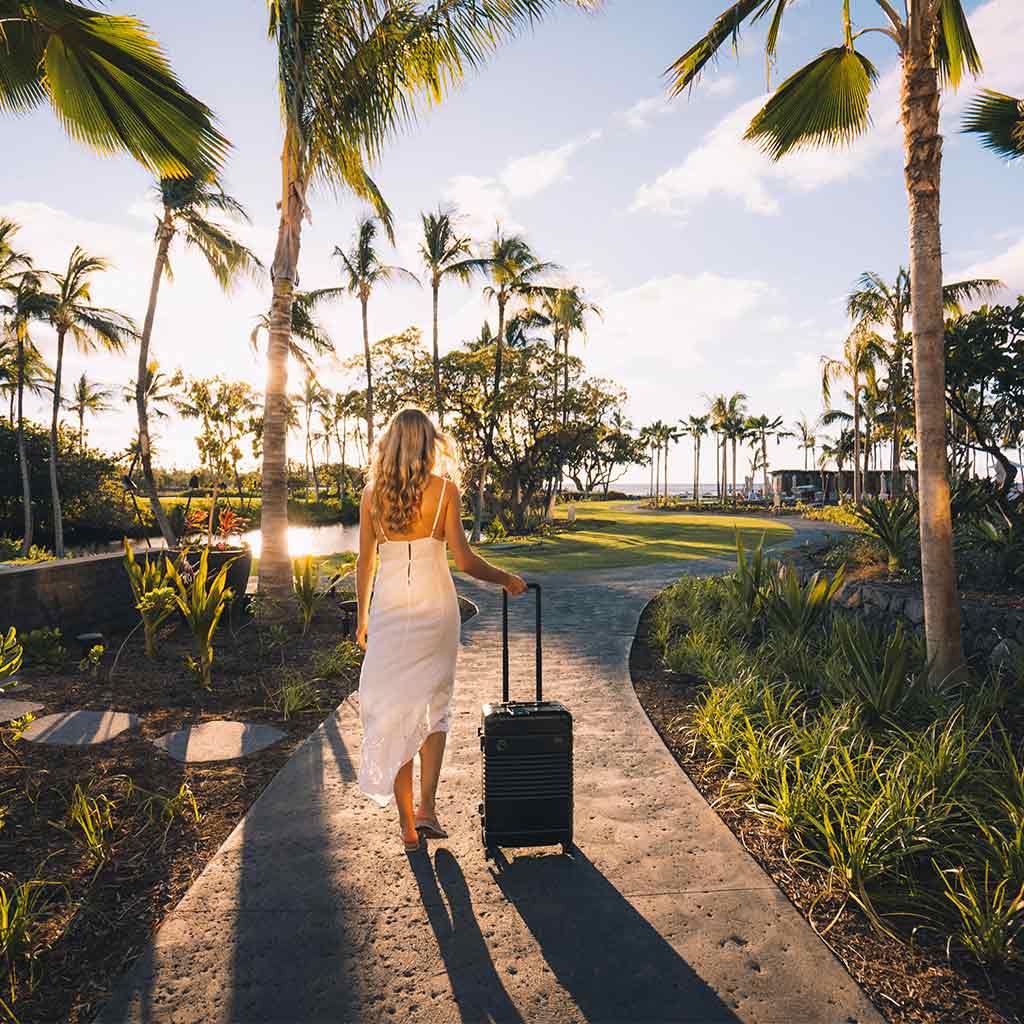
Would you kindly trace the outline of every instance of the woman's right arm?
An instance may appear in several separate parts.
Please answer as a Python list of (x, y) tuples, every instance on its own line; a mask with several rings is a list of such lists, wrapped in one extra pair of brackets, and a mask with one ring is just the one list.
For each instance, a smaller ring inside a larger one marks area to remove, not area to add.
[(357, 561), (356, 584), (358, 611), (356, 640), (360, 647), (365, 650), (367, 640), (369, 609), (376, 566), (378, 542), (373, 525), (369, 488), (364, 488), (360, 506), (360, 519), (359, 552)]
[(445, 537), (457, 569), (479, 580), (500, 585), (514, 597), (526, 592), (526, 582), (519, 576), (505, 571), (483, 559), (472, 550), (467, 539), (461, 520), (462, 499), (460, 493), (455, 489), (450, 498), (445, 515)]

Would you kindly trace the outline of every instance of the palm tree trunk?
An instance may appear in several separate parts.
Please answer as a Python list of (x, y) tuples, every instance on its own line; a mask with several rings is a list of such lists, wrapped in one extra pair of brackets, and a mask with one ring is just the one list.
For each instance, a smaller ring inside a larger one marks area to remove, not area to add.
[(18, 369), (16, 394), (17, 400), (17, 446), (20, 472), (22, 485), (23, 523), (22, 557), (27, 557), (33, 541), (33, 520), (31, 504), (31, 486), (24, 432), (24, 421), (23, 402), (25, 379), (25, 357), (24, 342), (19, 330), (16, 353)]
[(761, 440), (762, 444), (762, 454), (764, 489), (764, 498), (767, 499), (769, 490), (769, 479), (767, 455), (767, 436), (765, 432), (762, 432)]
[(925, 19), (922, 0), (911, 0), (910, 40), (903, 58), (901, 109), (906, 151), (906, 184), (909, 201), (911, 298), (913, 312), (913, 355), (924, 615), (927, 651), (933, 677), (941, 680), (961, 671), (964, 664), (947, 471), (944, 327), (943, 319), (940, 193), (942, 140), (939, 131), (939, 93), (937, 75), (930, 58), (935, 18)]
[(860, 455), (861, 446), (860, 429), (860, 407), (859, 384), (859, 374), (855, 372), (852, 379), (853, 383), (853, 427), (854, 435), (853, 440), (854, 444), (853, 463), (853, 500), (856, 505), (861, 504)]
[(151, 282), (150, 294), (142, 334), (140, 339), (135, 398), (138, 424), (139, 451), (143, 477), (143, 483), (153, 516), (161, 535), (168, 547), (174, 546), (177, 540), (158, 495), (152, 464), (152, 450), (149, 429), (146, 388), (147, 384), (150, 344), (160, 286), (166, 269), (169, 247), (174, 235), (173, 218), (170, 209), (165, 208), (165, 214), (158, 230), (158, 245)]
[(661, 450), (660, 443), (656, 445), (655, 453), (654, 494), (654, 508), (660, 506), (660, 494), (659, 496), (661, 472), (660, 468)]
[(374, 438), (374, 407), (371, 353), (368, 332), (368, 297), (364, 293), (361, 297), (362, 324), (366, 381), (366, 412), (367, 434), (367, 447), (368, 453), (372, 453)]
[(58, 423), (61, 400), (61, 384), (65, 337), (65, 332), (62, 327), (57, 333), (57, 354), (54, 373), (52, 411), (49, 438), (49, 475), (53, 523), (54, 551), (57, 558), (64, 558), (64, 547), (62, 515), (58, 478), (58, 450), (57, 441)]
[(733, 436), (732, 441), (732, 495), (733, 507), (736, 507), (738, 498), (737, 491), (737, 446), (738, 440), (736, 436)]
[(79, 414), (79, 430), (78, 434), (79, 448), (80, 452), (84, 451), (84, 408)]
[(444, 424), (444, 409), (441, 386), (439, 351), (438, 307), (439, 301), (439, 283), (435, 276), (433, 281), (432, 296), (433, 330), (433, 376), (435, 405), (439, 423), (442, 429)]
[(480, 470), (478, 485), (477, 502), (474, 517), (474, 526), (471, 539), (474, 544), (480, 541), (485, 490), (489, 464), (493, 456), (493, 438), (497, 420), (498, 406), (503, 365), (505, 308), (506, 300), (499, 293), (498, 300), (498, 329), (495, 353), (495, 366), (493, 383), (492, 406), (488, 419), (484, 445), (483, 460)]
[(727, 502), (728, 496), (728, 439), (723, 432), (721, 443), (722, 453), (722, 501), (723, 505)]
[(288, 363), (295, 284), (301, 240), (302, 216), (304, 208), (301, 191), (292, 171), (289, 154), (295, 149), (287, 139), (284, 151), (283, 192), (277, 242), (271, 274), (273, 286), (267, 359), (267, 381), (265, 389), (261, 494), (261, 549), (258, 580), (260, 593), (275, 601), (288, 601), (292, 593), (292, 574), (287, 543), (288, 520), (287, 463)]

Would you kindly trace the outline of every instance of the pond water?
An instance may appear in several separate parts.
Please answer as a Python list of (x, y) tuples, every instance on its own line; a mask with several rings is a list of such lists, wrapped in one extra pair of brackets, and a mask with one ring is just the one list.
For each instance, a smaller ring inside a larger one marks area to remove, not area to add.
[[(292, 558), (308, 554), (322, 556), (342, 552), (354, 552), (358, 550), (359, 529), (357, 525), (330, 524), (315, 526), (293, 526), (288, 528), (288, 541), (289, 553)], [(87, 548), (75, 548), (68, 551), (69, 557), (121, 551), (121, 543), (93, 545)], [(243, 534), (243, 540), (251, 549), (254, 557), (259, 557), (261, 549), (261, 535), (258, 529)], [(136, 540), (131, 543), (136, 551), (148, 548), (162, 548), (166, 546), (161, 536), (148, 540)]]

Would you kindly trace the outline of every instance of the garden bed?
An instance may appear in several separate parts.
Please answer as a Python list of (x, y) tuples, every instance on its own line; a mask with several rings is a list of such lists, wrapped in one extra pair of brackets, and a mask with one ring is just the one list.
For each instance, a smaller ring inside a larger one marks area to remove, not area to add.
[[(779, 824), (770, 802), (750, 776), (759, 774), (749, 754), (758, 746), (756, 740), (745, 754), (738, 743), (736, 759), (712, 748), (701, 727), (700, 709), (714, 688), (699, 672), (670, 672), (663, 659), (665, 636), (659, 617), (668, 598), (664, 594), (644, 610), (631, 653), (630, 665), (634, 688), (649, 717), (683, 769), (737, 837), (816, 929), (875, 1003), (893, 1024), (1011, 1024), (1024, 1020), (1024, 977), (1019, 950), (1007, 963), (983, 966), (971, 957), (955, 937), (949, 941), (937, 930), (915, 929), (898, 913), (882, 913), (891, 936), (873, 927), (862, 910), (829, 885), (828, 871), (801, 855), (816, 840), (798, 835), (808, 822)], [(1019, 701), (997, 712), (1012, 746), (1019, 751), (1024, 728)], [(761, 721), (753, 723), (758, 740), (782, 736)], [(879, 889), (872, 889), (884, 911), (891, 912), (898, 901), (887, 901)], [(763, 686), (763, 692), (782, 697), (784, 683)], [(935, 847), (923, 856), (943, 857), (948, 851)], [(795, 706), (779, 719), (803, 713)], [(922, 890), (917, 897), (934, 895)], [(717, 723), (725, 726), (725, 714)]]
[[(343, 636), (341, 611), (330, 601), (323, 601), (306, 637), (295, 624), (265, 629), (250, 622), (234, 634), (225, 626), (218, 632), (212, 691), (202, 691), (183, 661), (191, 646), (183, 625), (167, 628), (156, 660), (144, 657), (141, 630), (127, 642), (112, 680), (108, 675), (120, 638), (113, 638), (95, 679), (88, 669), (79, 672), (70, 655), (61, 668), (22, 671), (23, 690), (15, 686), (6, 694), (45, 705), (38, 715), (77, 709), (114, 709), (137, 714), (141, 725), (107, 743), (81, 748), (35, 744), (4, 731), (8, 749), (0, 750), (0, 801), (7, 813), (0, 834), (0, 884), (9, 894), (17, 884), (36, 879), (59, 883), (44, 890), (46, 907), (32, 934), (33, 961), (19, 963), (14, 1011), (23, 1024), (84, 1024), (91, 1021), (114, 984), (289, 755), (356, 686), (361, 655)], [(188, 765), (177, 763), (151, 743), (165, 733), (216, 719), (272, 724), (285, 737), (262, 751), (233, 761)], [(110, 810), (109, 857), (98, 866), (86, 849), (82, 829), (69, 820), (68, 811), (76, 785), (103, 812)], [(317, 689), (319, 706), (296, 711), (286, 720), (267, 691), (302, 681)], [(146, 803), (152, 793), (177, 802)], [(200, 820), (192, 815), (188, 791), (194, 796)], [(0, 997), (10, 1002), (6, 986)]]

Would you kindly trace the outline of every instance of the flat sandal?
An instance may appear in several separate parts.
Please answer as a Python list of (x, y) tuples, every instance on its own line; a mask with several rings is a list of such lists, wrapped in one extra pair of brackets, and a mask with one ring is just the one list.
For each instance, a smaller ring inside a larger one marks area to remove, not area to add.
[(424, 818), (417, 821), (416, 826), (417, 831), (423, 834), (425, 838), (436, 839), (445, 839), (449, 837), (448, 833), (440, 824), (436, 816), (429, 818)]

